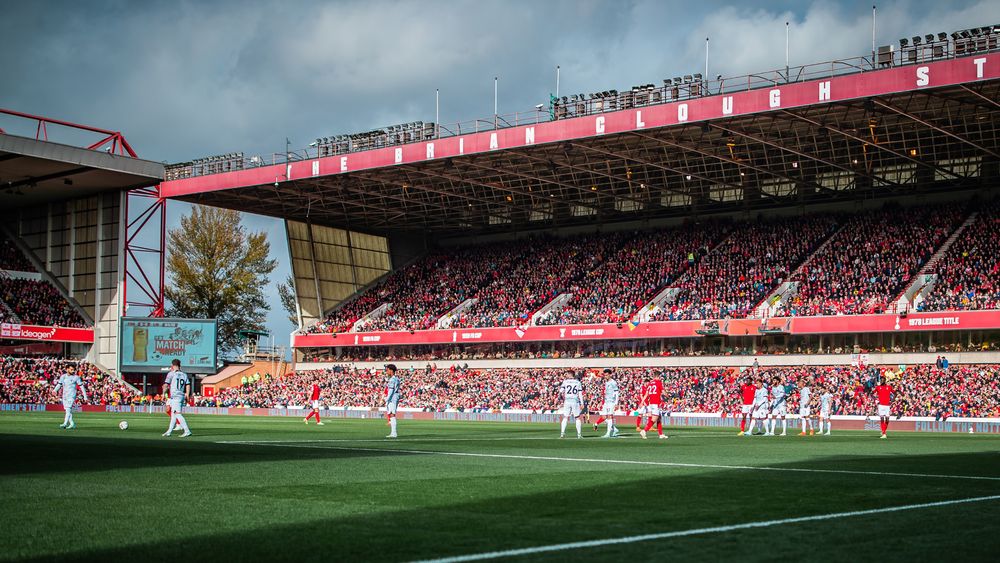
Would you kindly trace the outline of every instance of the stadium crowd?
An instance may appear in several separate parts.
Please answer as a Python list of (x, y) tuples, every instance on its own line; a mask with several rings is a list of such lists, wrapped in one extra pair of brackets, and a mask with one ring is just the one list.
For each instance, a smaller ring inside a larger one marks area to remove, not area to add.
[(19, 249), (15, 246), (13, 242), (4, 235), (0, 233), (0, 270), (5, 270), (23, 272), (36, 272), (35, 268)]
[[(741, 372), (735, 368), (622, 368), (614, 370), (621, 389), (620, 410), (630, 411), (637, 405), (639, 386), (662, 373), (667, 410), (674, 412), (738, 413), (740, 408), (738, 388), (741, 379), (752, 376), (762, 377), (769, 381), (777, 375), (794, 390), (788, 404), (797, 405), (797, 388), (805, 381), (811, 381), (815, 391), (822, 387), (830, 389), (834, 396), (834, 414), (870, 415), (875, 412), (873, 389), (884, 370), (876, 367), (859, 369), (851, 366), (798, 366), (752, 369)], [(557, 388), (565, 376), (563, 369), (514, 368), (481, 370), (454, 368), (442, 370), (430, 368), (403, 373), (402, 406), (430, 411), (489, 411), (503, 409), (546, 411), (557, 409), (561, 403)], [(912, 366), (903, 371), (887, 373), (890, 383), (896, 390), (893, 414), (909, 416), (932, 416), (941, 419), (953, 416), (1000, 417), (1000, 365), (951, 365), (946, 368), (931, 366)], [(384, 403), (385, 377), (378, 371), (336, 367), (329, 370), (300, 372), (221, 391), (216, 397), (198, 397), (197, 404), (207, 406), (275, 407), (306, 404), (306, 393), (317, 380), (323, 392), (321, 401), (328, 406), (380, 407)], [(595, 370), (588, 370), (583, 378), (590, 411), (600, 408), (603, 383)]]
[[(540, 325), (626, 322), (664, 288), (678, 287), (678, 294), (649, 320), (691, 320), (747, 317), (782, 281), (799, 281), (798, 293), (775, 312), (777, 316), (883, 313), (967, 214), (963, 205), (944, 206), (890, 207), (846, 217), (816, 215), (770, 219), (732, 224), (712, 223), (648, 232), (590, 234), (565, 238), (535, 238), (438, 251), (389, 276), (384, 282), (338, 310), (306, 332), (346, 332), (357, 321), (386, 302), (392, 305), (359, 331), (432, 329), (436, 320), (470, 297), (479, 301), (456, 316), (450, 327), (522, 326), (534, 313), (561, 293), (573, 293), (572, 299), (535, 320)], [(1000, 273), (1000, 235), (998, 205), (993, 203), (959, 239), (937, 269), (942, 281), (921, 308), (928, 310), (1000, 307), (1000, 291), (995, 280)]]
[(621, 233), (599, 233), (565, 239), (541, 238), (529, 242), (527, 248), (509, 268), (494, 272), (492, 281), (477, 293), (478, 302), (460, 315), (451, 326), (456, 327), (505, 327), (526, 325), (533, 313), (559, 295), (571, 291), (577, 281), (619, 252), (628, 235)]
[[(61, 402), (61, 395), (53, 391), (55, 385), (68, 366), (76, 366), (76, 374), (83, 379), (88, 399), (86, 404), (99, 405), (117, 405), (132, 404), (138, 396), (134, 389), (113, 376), (109, 376), (93, 365), (86, 362), (53, 358), (28, 358), (9, 356), (0, 356), (0, 403), (39, 404), (57, 404)], [(78, 400), (83, 404), (83, 395), (78, 393)]]
[(747, 317), (767, 294), (790, 276), (795, 267), (821, 244), (836, 228), (836, 222), (832, 217), (815, 215), (795, 218), (784, 218), (738, 225), (729, 236), (675, 284), (681, 291), (673, 301), (662, 308), (654, 320), (678, 320), (737, 318)]
[(722, 232), (716, 225), (707, 226), (687, 226), (683, 228), (645, 233), (638, 233), (604, 263), (586, 275), (569, 289), (574, 295), (566, 304), (537, 320), (538, 325), (603, 323), (619, 323), (628, 321), (664, 288), (704, 257)]
[(795, 279), (800, 282), (797, 295), (781, 307), (776, 316), (844, 315), (882, 313), (892, 301), (904, 291), (908, 283), (961, 221), (964, 214), (960, 205), (916, 207), (905, 209), (892, 208), (853, 216), (827, 245), (802, 266)]
[(975, 220), (967, 227), (934, 268), (938, 278), (930, 294), (917, 307), (917, 311), (939, 311), (943, 310), (992, 309), (1000, 308), (1000, 242), (1000, 202), (995, 201), (980, 210)]
[(74, 310), (53, 285), (45, 281), (0, 277), (0, 300), (4, 301), (24, 324), (67, 327), (84, 327), (88, 325), (78, 312)]

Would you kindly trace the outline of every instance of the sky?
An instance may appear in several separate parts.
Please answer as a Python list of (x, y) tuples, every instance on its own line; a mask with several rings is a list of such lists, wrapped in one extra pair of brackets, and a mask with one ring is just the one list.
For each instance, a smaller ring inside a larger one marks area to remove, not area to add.
[[(317, 137), (356, 132), (404, 122), (435, 120), (435, 90), (439, 89), (441, 124), (492, 116), (494, 77), (499, 77), (498, 100), (500, 114), (529, 110), (555, 90), (557, 64), (562, 94), (626, 88), (704, 70), (707, 36), (710, 75), (738, 76), (785, 67), (785, 25), (788, 21), (789, 63), (794, 66), (862, 55), (871, 51), (872, 2), (849, 0), (745, 2), (641, 0), (380, 1), (149, 1), (111, 0), (27, 2), (0, 0), (0, 107), (121, 131), (141, 158), (170, 163), (230, 152), (265, 155), (283, 151), (286, 137), (299, 149)], [(875, 2), (877, 45), (897, 44), (898, 38), (1000, 23), (1000, 3), (995, 0)], [(267, 292), (273, 304), (266, 325), (280, 344), (293, 329), (278, 301), (276, 286), (290, 271), (283, 225), (278, 219), (245, 215), (247, 228), (266, 231), (279, 264)], [(176, 225), (189, 206), (173, 201), (168, 207), (168, 226)]]

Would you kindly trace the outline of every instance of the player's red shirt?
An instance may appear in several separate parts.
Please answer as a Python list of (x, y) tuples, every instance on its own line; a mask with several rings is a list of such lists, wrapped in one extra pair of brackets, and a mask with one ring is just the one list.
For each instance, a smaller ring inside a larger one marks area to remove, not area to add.
[(663, 386), (662, 380), (655, 379), (643, 385), (642, 390), (642, 398), (644, 403), (648, 405), (661, 405)]
[(756, 390), (756, 386), (749, 384), (743, 384), (740, 388), (742, 399), (744, 405), (752, 405), (754, 401)]
[(892, 392), (892, 388), (888, 385), (879, 385), (874, 388), (878, 398), (879, 405), (886, 406), (891, 405), (890, 400)]
[(315, 382), (312, 387), (311, 396), (311, 400), (315, 401), (320, 399), (320, 388), (317, 383), (316, 385)]

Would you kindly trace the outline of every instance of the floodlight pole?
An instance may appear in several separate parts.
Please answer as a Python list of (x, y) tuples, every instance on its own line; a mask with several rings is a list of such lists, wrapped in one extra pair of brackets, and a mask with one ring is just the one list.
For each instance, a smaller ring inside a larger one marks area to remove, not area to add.
[(439, 105), (439, 89), (436, 89), (435, 100), (435, 138), (439, 138), (440, 128)]
[(494, 93), (494, 129), (498, 128), (498, 77), (495, 76)]
[(706, 82), (709, 80), (709, 37), (706, 37), (705, 42), (705, 61), (704, 78)]
[(786, 56), (786, 64), (785, 71), (786, 69), (785, 79), (788, 83), (790, 78), (789, 61), (789, 23), (790, 22), (786, 21)]
[(556, 67), (556, 78), (555, 95), (558, 99), (559, 96), (560, 82), (560, 67), (558, 64)]
[(876, 5), (873, 4), (872, 9), (872, 66), (874, 70), (876, 67)]

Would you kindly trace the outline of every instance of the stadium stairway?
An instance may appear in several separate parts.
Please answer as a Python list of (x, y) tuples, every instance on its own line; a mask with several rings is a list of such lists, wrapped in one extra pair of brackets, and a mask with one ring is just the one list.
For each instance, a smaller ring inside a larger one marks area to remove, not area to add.
[(378, 319), (386, 313), (392, 306), (392, 302), (387, 302), (380, 305), (370, 312), (365, 315), (353, 324), (351, 328), (348, 332), (360, 332), (370, 321)]
[(446, 329), (450, 328), (455, 319), (459, 317), (461, 313), (475, 305), (479, 300), (476, 298), (468, 298), (457, 306), (440, 317), (435, 324), (435, 329)]
[(972, 212), (968, 218), (961, 224), (953, 232), (929, 259), (914, 278), (913, 282), (893, 301), (887, 311), (891, 313), (897, 313), (915, 309), (934, 288), (939, 277), (933, 272), (937, 265), (946, 255), (950, 248), (961, 236), (966, 229), (975, 223), (979, 216), (979, 212)]

